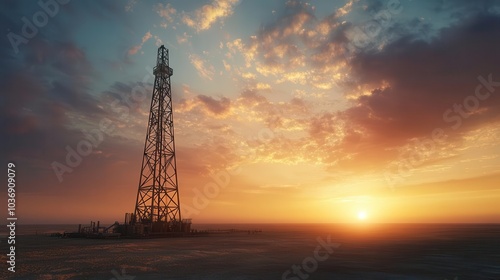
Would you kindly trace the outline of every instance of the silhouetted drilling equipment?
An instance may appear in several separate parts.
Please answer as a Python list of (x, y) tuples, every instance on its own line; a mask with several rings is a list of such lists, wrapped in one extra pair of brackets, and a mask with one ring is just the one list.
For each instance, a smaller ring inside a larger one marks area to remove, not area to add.
[(125, 213), (125, 220), (122, 225), (117, 222), (106, 228), (92, 222), (89, 227), (79, 227), (78, 232), (67, 233), (63, 236), (72, 237), (94, 237), (98, 238), (113, 237), (156, 237), (179, 236), (188, 235), (191, 231), (191, 219), (181, 219), (181, 212), (179, 196), (174, 136), (174, 129), (171, 86), (171, 77), (173, 73), (173, 69), (169, 67), (169, 51), (163, 45), (158, 49), (156, 66), (153, 71), (155, 78), (143, 156), (135, 208), (134, 213)]
[(117, 228), (125, 235), (170, 235), (190, 232), (191, 219), (182, 220), (179, 197), (175, 149), (171, 83), (170, 78), (173, 74), (173, 69), (169, 67), (169, 51), (163, 45), (158, 49), (156, 66), (153, 72), (155, 76), (148, 126), (145, 143), (140, 177), (135, 209), (134, 213), (127, 213), (125, 217), (125, 223)]

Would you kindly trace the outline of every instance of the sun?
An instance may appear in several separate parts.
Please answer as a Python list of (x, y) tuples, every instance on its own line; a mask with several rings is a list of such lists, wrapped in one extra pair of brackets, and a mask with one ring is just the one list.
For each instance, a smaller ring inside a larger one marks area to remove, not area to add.
[(365, 220), (367, 217), (367, 213), (364, 211), (359, 211), (357, 215), (358, 220)]

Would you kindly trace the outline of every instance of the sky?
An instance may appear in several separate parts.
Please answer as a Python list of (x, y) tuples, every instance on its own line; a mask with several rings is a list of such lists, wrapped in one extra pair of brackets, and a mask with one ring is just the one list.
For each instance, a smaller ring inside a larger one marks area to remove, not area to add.
[[(249, 1), (227, 0), (188, 1), (69, 1), (65, 0), (11, 1), (0, 2), (0, 25), (4, 36), (0, 46), (0, 107), (1, 158), (3, 166), (12, 161), (16, 166), (16, 213), (21, 223), (85, 223), (91, 219), (109, 223), (123, 220), (125, 213), (134, 211), (153, 84), (157, 48), (162, 45), (169, 49), (174, 113), (176, 151), (182, 218), (192, 218), (194, 223), (496, 223), (500, 222), (500, 145), (500, 55), (500, 1), (411, 1), (405, 0), (341, 1)], [(6, 186), (0, 191), (2, 201), (7, 201)]]

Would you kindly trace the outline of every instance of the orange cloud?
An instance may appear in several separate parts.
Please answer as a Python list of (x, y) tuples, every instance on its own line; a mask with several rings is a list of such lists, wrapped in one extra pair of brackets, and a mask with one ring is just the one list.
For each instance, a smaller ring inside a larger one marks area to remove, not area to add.
[(184, 35), (179, 36), (179, 35), (176, 36), (178, 44), (180, 44), (187, 43), (189, 38), (192, 37), (185, 32), (183, 34)]
[(145, 42), (152, 38), (152, 34), (148, 31), (143, 37), (141, 43), (138, 45), (134, 46), (128, 51), (128, 55), (135, 55), (142, 47)]
[(225, 97), (223, 97), (219, 100), (217, 100), (209, 96), (203, 95), (198, 95), (197, 98), (201, 103), (207, 111), (215, 115), (224, 115), (228, 113), (229, 112), (231, 103), (229, 99)]
[(176, 111), (180, 113), (197, 112), (195, 111), (202, 112), (203, 116), (207, 116), (219, 118), (226, 118), (231, 112), (231, 99), (224, 97), (217, 99), (213, 97), (201, 94), (198, 95), (185, 99), (177, 106)]
[(214, 69), (212, 65), (208, 65), (208, 63), (197, 55), (193, 54), (189, 56), (189, 58), (191, 63), (195, 68), (200, 76), (207, 79), (212, 80), (212, 78), (214, 74)]
[(167, 28), (168, 24), (172, 23), (174, 19), (173, 16), (177, 13), (176, 9), (171, 6), (169, 2), (165, 5), (164, 6), (161, 2), (155, 6), (155, 9), (158, 15), (164, 19), (165, 20), (160, 23), (161, 27), (166, 28)]
[(195, 11), (193, 15), (184, 14), (182, 18), (182, 22), (188, 26), (197, 30), (197, 31), (201, 31), (209, 29), (216, 21), (221, 21), (225, 18), (233, 14), (233, 10), (235, 5), (240, 1), (238, 0), (215, 0), (210, 4), (208, 4)]

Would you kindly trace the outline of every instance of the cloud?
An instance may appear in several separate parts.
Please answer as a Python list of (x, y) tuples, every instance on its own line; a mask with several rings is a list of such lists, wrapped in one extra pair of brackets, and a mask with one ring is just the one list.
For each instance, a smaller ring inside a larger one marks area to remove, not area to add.
[[(273, 132), (274, 136), (269, 142), (253, 142), (248, 148), (259, 152), (256, 160), (287, 163), (310, 162), (323, 165), (330, 170), (337, 168), (345, 170), (374, 171), (396, 159), (403, 153), (409, 153), (412, 144), (432, 136), (434, 129), (443, 128), (447, 138), (422, 165), (433, 164), (459, 154), (465, 149), (463, 145), (479, 131), (486, 131), (500, 122), (500, 99), (496, 93), (500, 91), (500, 87), (490, 94), (484, 84), (480, 89), (480, 94), (489, 96), (487, 100), (480, 100), (475, 93), (477, 87), (483, 84), (478, 77), (500, 83), (499, 58), (495, 54), (500, 45), (500, 40), (494, 34), (500, 33), (500, 16), (493, 14), (473, 14), (462, 21), (436, 32), (437, 36), (431, 40), (423, 39), (410, 28), (400, 27), (406, 34), (377, 50), (362, 50), (351, 59), (344, 62), (349, 69), (349, 78), (341, 85), (345, 88), (348, 108), (340, 110), (331, 108), (329, 112), (311, 112), (308, 102), (300, 98), (281, 103), (272, 102), (258, 92), (257, 87), (244, 91), (232, 104), (232, 113), (240, 123), (262, 124)], [(314, 68), (304, 72), (296, 71), (270, 72), (269, 75), (278, 75), (282, 80), (298, 84), (310, 84), (308, 80), (312, 80), (319, 88), (321, 79), (315, 80), (313, 73), (319, 73), (331, 58), (326, 57), (305, 61), (314, 62)], [(265, 34), (282, 34), (286, 28), (277, 28), (275, 33), (271, 27), (256, 37), (258, 50), (264, 50)], [(248, 46), (238, 39), (225, 45), (234, 53), (248, 50)], [(326, 43), (317, 49), (319, 54), (335, 53), (334, 45)], [(256, 58), (266, 60), (265, 54), (279, 58), (278, 51), (256, 52)], [(287, 129), (301, 133), (287, 134)], [(248, 77), (257, 84), (256, 77)], [(279, 64), (268, 64), (283, 69)], [(313, 29), (321, 29), (317, 23)], [(324, 71), (330, 73), (334, 67)], [(458, 112), (461, 107), (464, 113)], [(442, 116), (448, 111), (447, 117)]]
[(267, 90), (271, 89), (271, 85), (267, 83), (263, 83), (259, 82), (258, 84), (257, 82), (256, 89), (259, 90)]
[(351, 11), (353, 3), (358, 1), (352, 0), (348, 2), (344, 5), (344, 6), (338, 9), (335, 15), (337, 17), (341, 17), (347, 15)]
[(155, 45), (158, 47), (159, 47), (164, 44), (163, 43), (163, 42), (159, 36), (155, 35), (154, 37), (155, 41)]
[(294, 84), (311, 86), (318, 89), (329, 89), (346, 78), (348, 71), (345, 53), (346, 40), (344, 33), (348, 26), (341, 24), (341, 18), (351, 11), (353, 2), (349, 2), (344, 6), (322, 19), (318, 19), (315, 15), (315, 10), (311, 5), (297, 1), (288, 1), (277, 19), (262, 27), (257, 33), (246, 40), (235, 39), (226, 43), (228, 50), (226, 57), (231, 59), (237, 54), (241, 54), (245, 60), (245, 68), (252, 68), (259, 74), (266, 77), (273, 76), (277, 78), (278, 83), (288, 82)]
[(201, 103), (207, 111), (215, 115), (223, 115), (228, 113), (229, 112), (231, 103), (229, 99), (225, 97), (223, 97), (219, 100), (217, 100), (209, 96), (203, 95), (198, 95), (197, 98)]
[(208, 30), (215, 22), (219, 21), (223, 21), (223, 19), (233, 14), (233, 10), (235, 5), (240, 1), (238, 0), (214, 0), (212, 3), (204, 5), (204, 6), (190, 14), (184, 14), (182, 18), (182, 22), (188, 26), (195, 29), (199, 32), (200, 31)]
[[(91, 187), (107, 180), (89, 174), (109, 173), (110, 169), (119, 165), (125, 168), (137, 161), (140, 165), (141, 145), (134, 145), (135, 138), (130, 137), (130, 127), (134, 128), (136, 121), (140, 122), (140, 138), (143, 142), (146, 115), (136, 120), (136, 115), (143, 113), (139, 110), (130, 110), (131, 121), (127, 124), (127, 133), (123, 133), (120, 120), (116, 118), (115, 112), (108, 110), (108, 100), (93, 90), (93, 83), (100, 74), (89, 59), (88, 53), (73, 41), (61, 37), (56, 40), (48, 40), (44, 38), (35, 38), (23, 49), (22, 54), (14, 59), (0, 58), (5, 69), (0, 69), (0, 86), (6, 91), (0, 98), (0, 136), (3, 140), (0, 149), (1, 157), (7, 160), (14, 161), (22, 174), (30, 174), (21, 179), (24, 194), (40, 195), (43, 191), (45, 196), (57, 199), (61, 194), (70, 199), (76, 193), (98, 191)], [(115, 132), (121, 136), (105, 135), (99, 146), (93, 148), (91, 153), (84, 157), (81, 164), (68, 173), (63, 174), (64, 181), (60, 184), (51, 166), (54, 161), (65, 164), (68, 148), (77, 149), (77, 145), (86, 138), (84, 131), (94, 131), (99, 128), (100, 120), (109, 119), (116, 128)], [(110, 89), (116, 94), (130, 94), (134, 84), (126, 85), (118, 83)], [(140, 166), (136, 166), (135, 172), (139, 171)]]
[(152, 37), (152, 34), (148, 31), (143, 37), (141, 43), (143, 44), (147, 41)]
[(191, 63), (196, 69), (201, 77), (211, 80), (213, 76), (215, 71), (213, 66), (208, 64), (208, 63), (197, 55), (192, 53), (189, 57)]
[[(351, 2), (324, 18), (316, 19), (313, 8), (295, 1), (289, 1), (282, 15), (247, 40), (234, 39), (225, 43), (228, 50), (224, 64), (227, 69), (255, 85), (252, 91), (245, 91), (233, 105), (235, 115), (246, 116), (245, 120), (260, 122), (277, 131), (288, 125), (305, 128), (308, 135), (303, 139), (280, 138), (268, 146), (271, 154), (280, 152), (280, 158), (286, 158), (286, 149), (294, 146), (302, 158), (317, 162), (316, 156), (326, 166), (341, 165), (346, 168), (378, 168), (398, 156), (398, 150), (415, 140), (430, 136), (435, 127), (445, 129), (449, 139), (442, 147), (450, 150), (448, 154), (437, 153), (433, 160), (448, 157), (461, 145), (462, 139), (472, 131), (500, 120), (500, 99), (495, 99), (494, 95), (463, 117), (459, 129), (453, 129), (452, 125), (458, 125), (458, 113), (454, 111), (455, 104), (465, 107), (464, 102), (469, 101), (468, 106), (475, 107), (471, 97), (479, 83), (478, 76), (482, 75), (487, 80), (490, 73), (495, 81), (500, 81), (500, 73), (495, 65), (499, 64), (495, 51), (499, 46), (500, 42), (494, 34), (500, 31), (499, 16), (494, 13), (472, 13), (444, 29), (433, 31), (434, 37), (422, 36), (413, 19), (390, 23), (379, 37), (373, 38), (376, 48), (360, 48), (350, 57), (346, 56), (346, 47), (349, 43), (348, 33), (357, 26), (352, 23), (343, 23), (342, 17), (349, 13), (352, 6)], [(331, 89), (340, 86), (345, 90), (349, 108), (334, 112), (339, 107), (331, 108), (331, 113), (322, 113), (307, 117), (290, 118), (287, 114), (276, 112), (277, 106), (255, 91), (265, 89), (263, 82), (259, 88), (259, 75), (276, 77), (276, 83), (289, 83), (312, 87), (332, 94)], [(246, 69), (231, 63), (239, 53), (245, 59)], [(452, 111), (446, 120), (442, 116), (448, 110)], [(368, 8), (372, 11), (381, 9), (375, 5)], [(241, 113), (246, 108), (250, 112), (246, 115)]]
[(0, 137), (5, 140), (0, 150), (3, 158), (17, 161), (34, 174), (48, 173), (42, 177), (49, 177), (51, 182), (55, 177), (50, 167), (51, 161), (60, 157), (64, 158), (66, 145), (77, 142), (82, 136), (80, 128), (104, 116), (106, 112), (99, 107), (99, 100), (89, 90), (91, 77), (95, 76), (95, 70), (87, 59), (86, 53), (72, 42), (68, 41), (61, 42), (35, 39), (23, 50), (23, 56), (15, 60), (3, 60), (3, 66), (10, 70), (1, 74), (0, 85), (5, 91), (0, 107)]
[(143, 37), (140, 44), (132, 47), (128, 52), (128, 55), (135, 55), (142, 47), (144, 43), (148, 41), (148, 40), (152, 38), (152, 34), (148, 31)]
[(309, 118), (309, 114), (311, 113), (309, 104), (302, 99), (296, 97), (286, 102), (281, 101), (270, 101), (264, 96), (260, 94), (258, 88), (244, 90), (237, 99), (233, 103), (233, 115), (237, 116), (239, 122), (259, 124), (271, 129), (277, 134), (292, 134), (292, 132), (299, 132), (305, 130), (304, 120)]
[(230, 98), (222, 97), (219, 99), (213, 98), (213, 97), (201, 94), (199, 94), (189, 98), (183, 99), (180, 103), (176, 108), (176, 112), (183, 113), (191, 112), (195, 112), (199, 109), (202, 109), (197, 112), (201, 112), (203, 116), (208, 116), (220, 118), (225, 118), (230, 114), (231, 110), (231, 102)]
[[(434, 129), (443, 129), (446, 140), (438, 143), (432, 154), (422, 162), (422, 166), (435, 163), (459, 154), (469, 147), (462, 146), (479, 131), (487, 131), (500, 122), (500, 98), (495, 94), (500, 88), (489, 94), (487, 88), (478, 77), (500, 83), (500, 72), (496, 66), (500, 63), (500, 59), (493, 54), (500, 46), (500, 40), (493, 35), (500, 31), (500, 16), (491, 14), (481, 14), (473, 16), (468, 16), (467, 20), (441, 30), (431, 42), (410, 35), (390, 43), (381, 50), (361, 52), (351, 61), (352, 77), (357, 77), (352, 82), (352, 91), (360, 93), (352, 99), (351, 107), (341, 111), (318, 114), (305, 121), (308, 128), (308, 137), (303, 139), (282, 139), (266, 144), (269, 153), (274, 150), (291, 149), (305, 160), (320, 163), (329, 168), (342, 168), (346, 170), (375, 170), (405, 154), (411, 153), (415, 144), (431, 138)], [(480, 100), (475, 93), (479, 85), (481, 96), (489, 96), (484, 100)], [(289, 160), (296, 158), (297, 154), (289, 154)], [(287, 157), (285, 152), (282, 157)]]
[[(359, 84), (371, 86), (371, 94), (360, 96), (355, 106), (345, 112), (351, 121), (367, 129), (372, 136), (388, 143), (401, 143), (410, 138), (429, 136), (433, 129), (441, 127), (447, 129), (447, 133), (451, 138), (462, 135), (480, 125), (500, 120), (500, 99), (493, 95), (483, 102), (475, 96), (475, 89), (480, 83), (477, 76), (482, 76), (486, 79), (491, 74), (494, 81), (500, 81), (500, 73), (497, 66), (500, 60), (494, 53), (500, 46), (500, 41), (493, 35), (500, 31), (500, 16), (480, 14), (454, 26), (441, 30), (438, 37), (429, 42), (412, 37), (403, 38), (387, 46), (382, 51), (359, 54), (352, 62), (353, 70)], [(472, 106), (463, 103), (474, 98), (480, 102), (474, 110), (466, 112), (459, 128), (453, 129), (457, 121), (449, 121), (457, 115), (453, 106)], [(450, 108), (452, 112), (447, 119), (444, 115)]]
[(161, 4), (163, 3), (158, 3), (154, 8), (159, 16), (164, 19), (163, 20), (160, 25), (164, 28), (167, 28), (168, 24), (172, 23), (177, 12), (175, 8), (174, 8), (168, 3), (165, 5)]
[(181, 44), (188, 43), (189, 38), (193, 37), (189, 35), (185, 32), (184, 31), (183, 35), (179, 36), (179, 35), (176, 36), (178, 44)]
[[(200, 138), (197, 144), (188, 146), (177, 146), (176, 149), (179, 174), (187, 174), (192, 178), (196, 178), (201, 175), (206, 176), (212, 173), (219, 172), (222, 170), (226, 170), (231, 167), (234, 163), (238, 161), (237, 157), (233, 152), (229, 137), (225, 136), (224, 139), (218, 138), (214, 141), (209, 139), (209, 137), (205, 137), (203, 142), (200, 144)], [(210, 133), (216, 132), (223, 135), (220, 128), (212, 128)]]

